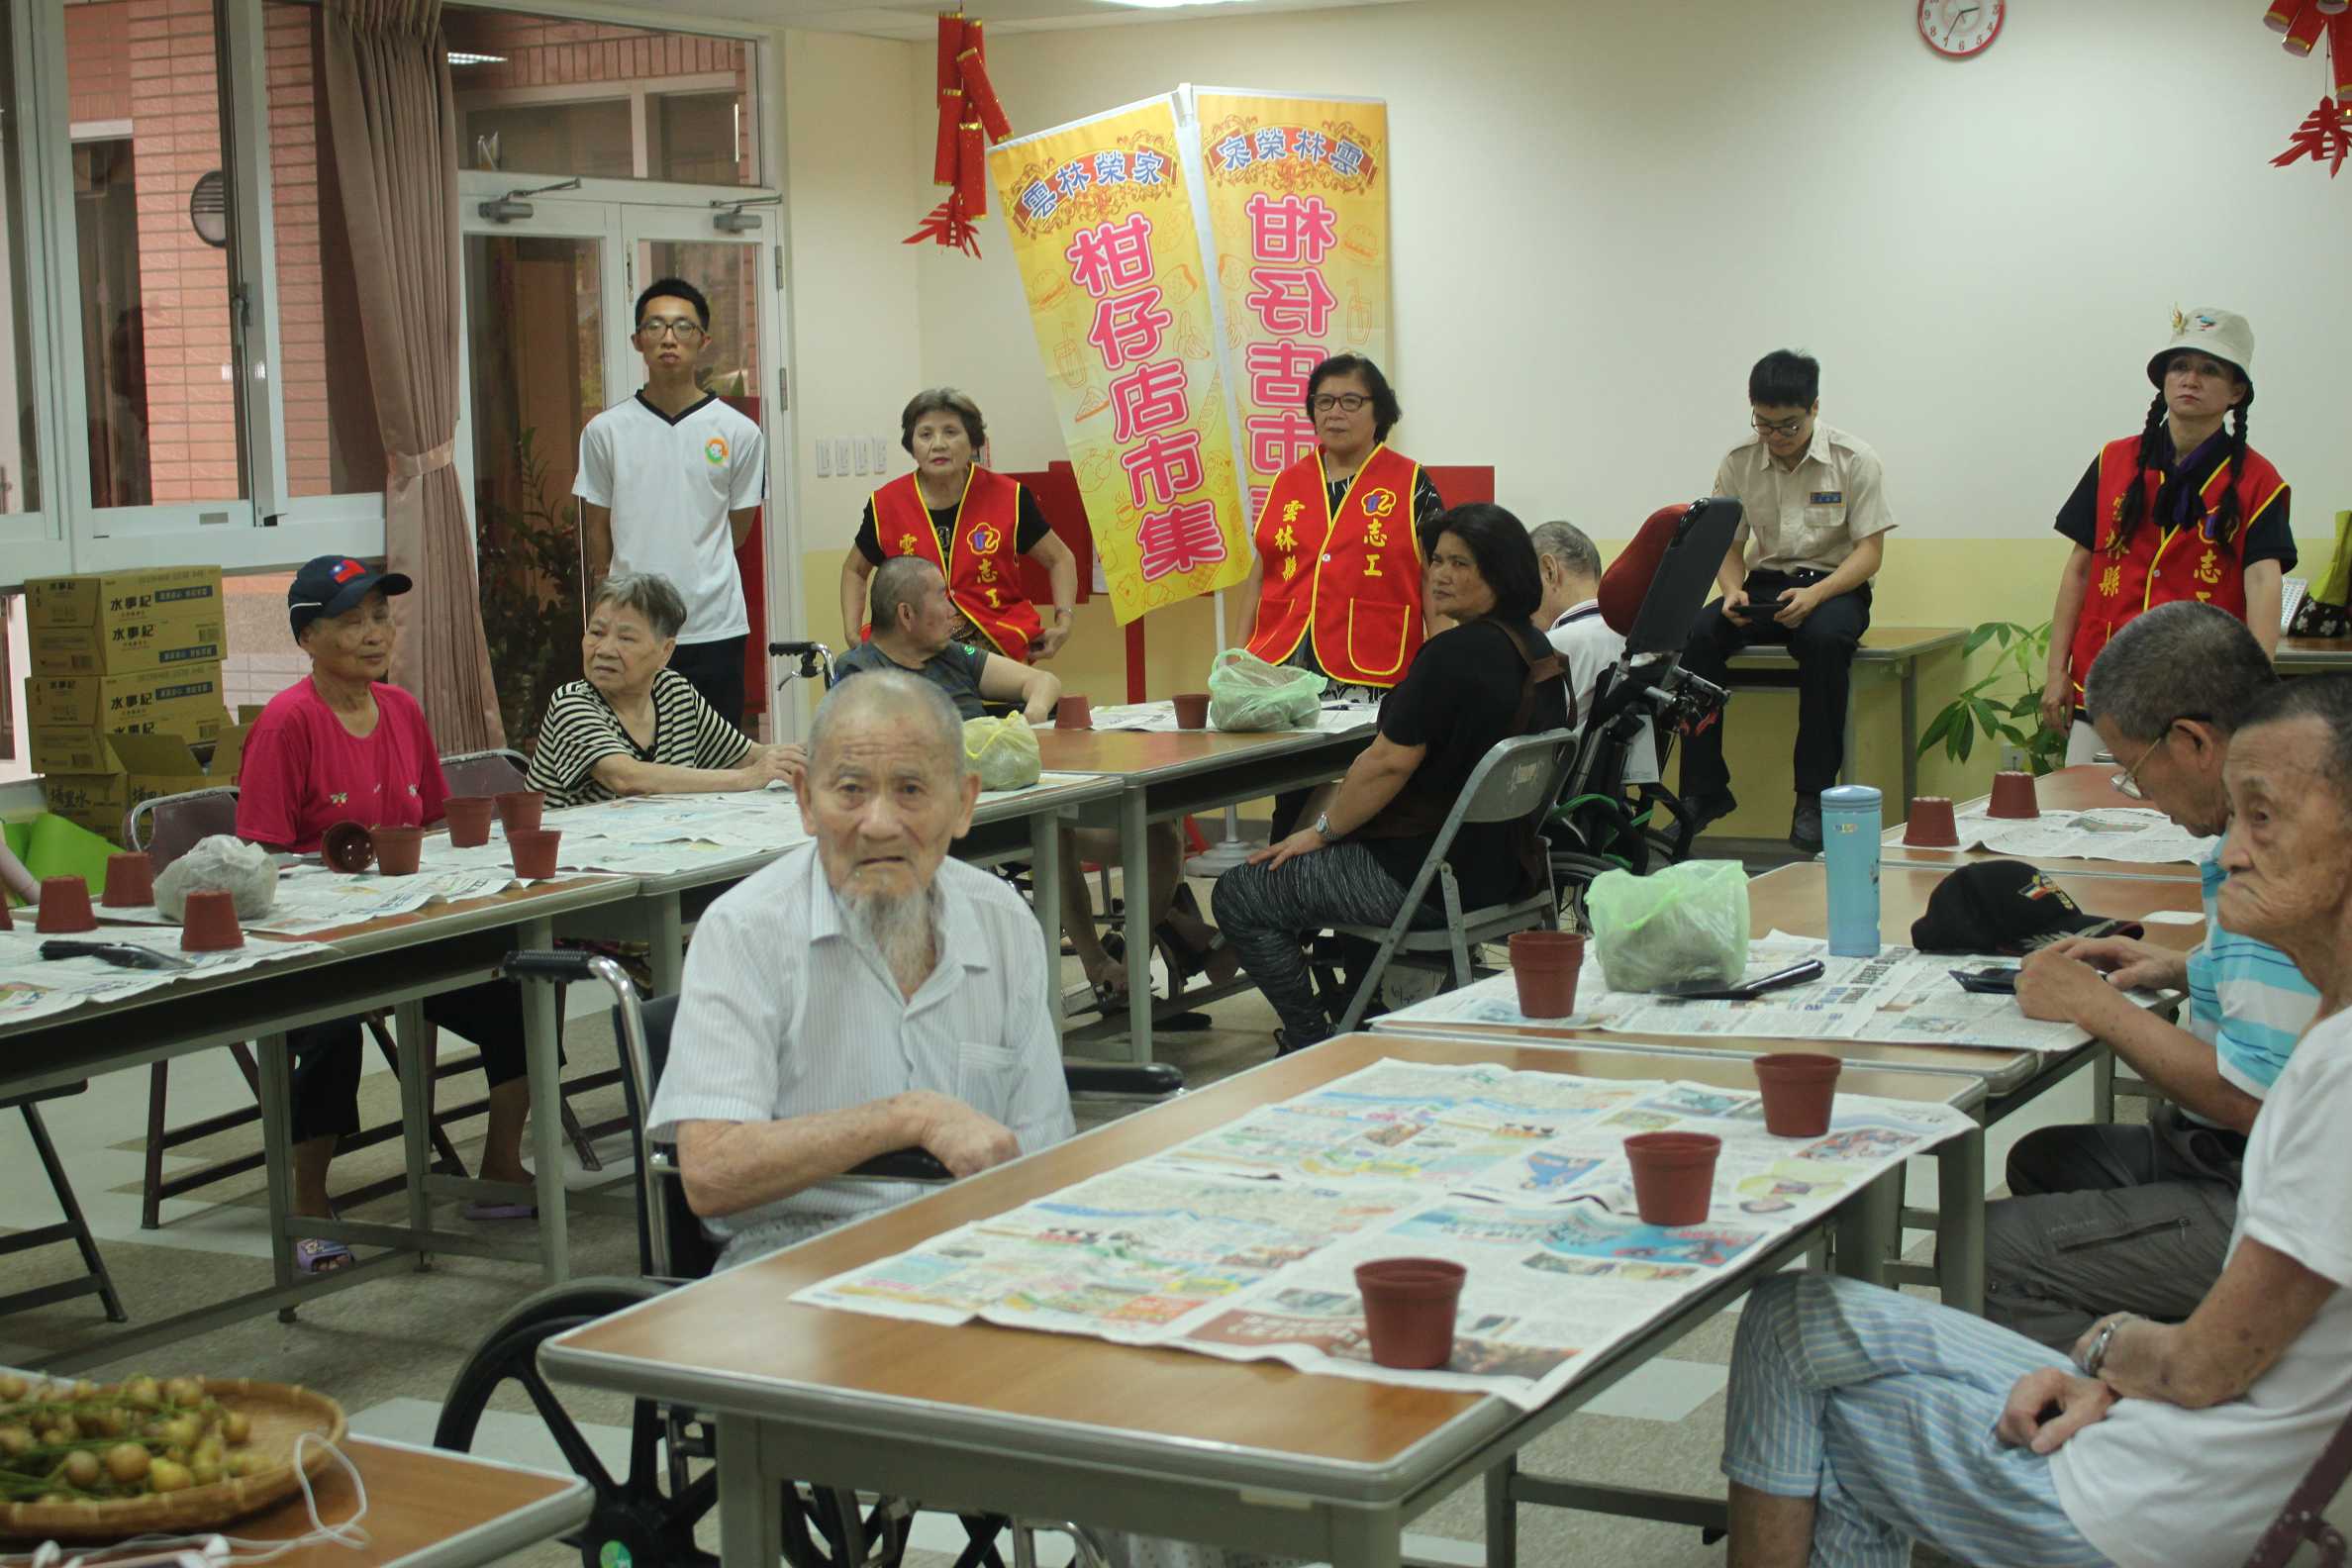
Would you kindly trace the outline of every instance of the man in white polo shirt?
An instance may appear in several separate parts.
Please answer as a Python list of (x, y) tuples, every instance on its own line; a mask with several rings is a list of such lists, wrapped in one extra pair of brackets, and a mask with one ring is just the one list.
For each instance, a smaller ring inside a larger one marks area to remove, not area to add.
[(763, 441), (758, 425), (703, 389), (695, 370), (709, 340), (710, 305), (698, 288), (675, 278), (650, 284), (637, 300), (635, 343), (646, 361), (647, 381), (633, 397), (593, 418), (582, 432), (575, 495), (581, 500), (587, 551), (587, 595), (613, 569), (658, 574), (678, 588), (689, 610), (671, 663), (730, 724), (741, 729), (748, 614), (735, 552), (748, 537), (766, 493)]

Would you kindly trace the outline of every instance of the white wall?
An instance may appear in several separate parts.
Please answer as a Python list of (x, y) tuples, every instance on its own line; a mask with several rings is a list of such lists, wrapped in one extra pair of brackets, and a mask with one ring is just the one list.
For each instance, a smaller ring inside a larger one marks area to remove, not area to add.
[[(1823, 414), (1879, 446), (1909, 538), (2047, 537), (2050, 517), (2100, 441), (2136, 430), (2150, 392), (2140, 367), (2166, 335), (2173, 306), (2216, 305), (2249, 315), (2259, 339), (2253, 438), (2295, 483), (2301, 535), (2352, 500), (2342, 373), (2352, 321), (2339, 264), (2352, 239), (2352, 184), (2266, 165), (2323, 89), (2321, 62), (2288, 57), (2250, 7), (2204, 0), (2050, 0), (2011, 6), (2004, 35), (1982, 58), (1947, 63), (1918, 42), (1907, 0), (1431, 0), (1414, 5), (992, 37), (991, 73), (1018, 129), (1039, 129), (1183, 82), (1376, 95), (1391, 102), (1397, 378), (1408, 415), (1399, 445), (1426, 461), (1496, 463), (1501, 500), (1527, 517), (1569, 515), (1604, 539), (1623, 538), (1652, 506), (1704, 491), (1721, 449), (1743, 434), (1745, 369), (1766, 348), (1802, 345), (1824, 360)], [(922, 381), (963, 385), (987, 408), (1000, 463), (1021, 468), (1061, 453), (1000, 214), (990, 216), (983, 262), (926, 249), (920, 260)], [(901, 133), (900, 234), (928, 207), (929, 136)], [(815, 225), (806, 186), (795, 191), (795, 240)], [(893, 270), (887, 249), (865, 249), (862, 264)]]

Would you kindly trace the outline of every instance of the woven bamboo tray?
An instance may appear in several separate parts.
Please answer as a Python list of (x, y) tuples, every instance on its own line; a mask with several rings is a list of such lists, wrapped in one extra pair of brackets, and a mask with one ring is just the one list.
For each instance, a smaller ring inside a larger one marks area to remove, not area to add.
[[(215, 1527), (267, 1508), (301, 1489), (293, 1458), (297, 1438), (308, 1432), (333, 1444), (343, 1440), (348, 1425), (343, 1410), (331, 1398), (298, 1386), (243, 1379), (203, 1379), (204, 1390), (226, 1408), (245, 1414), (251, 1424), (250, 1439), (240, 1450), (274, 1462), (267, 1469), (201, 1487), (109, 1501), (44, 1505), (36, 1503), (0, 1504), (0, 1536), (37, 1540), (99, 1541), (150, 1533), (184, 1533)], [(304, 1469), (315, 1476), (331, 1459), (324, 1445), (315, 1442), (304, 1449)], [(99, 1398), (116, 1392), (112, 1387), (100, 1390)]]

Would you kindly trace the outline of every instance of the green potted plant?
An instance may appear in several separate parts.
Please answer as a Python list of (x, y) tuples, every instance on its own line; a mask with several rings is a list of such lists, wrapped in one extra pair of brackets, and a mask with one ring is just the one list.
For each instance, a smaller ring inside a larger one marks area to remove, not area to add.
[(1989, 674), (1961, 690), (1934, 718), (1916, 744), (1920, 756), (1940, 745), (1954, 761), (1967, 762), (1981, 734), (1990, 744), (2006, 741), (2023, 753), (2027, 771), (2037, 775), (2052, 771), (2063, 762), (2068, 736), (2044, 729), (2038, 715), (2044, 687), (2050, 626), (2027, 627), (2016, 623), (1991, 622), (1976, 626), (1964, 643), (1964, 657), (1993, 641), (2001, 649)]
[(536, 452), (536, 431), (525, 430), (516, 443), (517, 505), (505, 505), (486, 488), (477, 498), (477, 555), (485, 637), (493, 668), (498, 670), (502, 716), (510, 745), (530, 750), (548, 698), (558, 686), (581, 677), (581, 565), (577, 509), (568, 498), (553, 503), (546, 497), (546, 464)]

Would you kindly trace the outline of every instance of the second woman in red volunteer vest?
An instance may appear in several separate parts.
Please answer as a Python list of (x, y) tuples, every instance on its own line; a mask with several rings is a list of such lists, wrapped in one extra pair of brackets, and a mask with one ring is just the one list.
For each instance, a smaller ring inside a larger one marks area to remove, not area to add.
[(2174, 315), (2170, 340), (2148, 362), (2147, 375), (2157, 389), (2141, 433), (2104, 445), (2058, 515), (2055, 529), (2073, 542), (2054, 605), (2041, 716), (2046, 727), (2069, 735), (2068, 764), (2096, 761), (2101, 742), (2080, 708), (2084, 678), (2113, 633), (2149, 608), (2185, 599), (2211, 604), (2244, 621), (2266, 652), (2274, 652), (2281, 633), (2283, 578), (2298, 559), (2290, 525), (2289, 486), (2270, 462), (2246, 443), (2254, 335), (2243, 316), (2204, 308)]
[[(920, 391), (902, 411), (902, 446), (916, 459), (916, 471), (881, 486), (869, 499), (853, 548), (842, 563), (838, 596), (848, 647), (863, 640), (870, 575), (885, 559), (918, 554), (940, 568), (962, 621), (954, 639), (1023, 662), (1052, 658), (1070, 635), (1076, 592), (1076, 559), (1050, 528), (1027, 487), (974, 461), (987, 442), (984, 420), (975, 402), (950, 387)], [(1020, 556), (1029, 555), (1047, 570), (1054, 602), (1046, 615), (1029, 601), (1022, 584)]]
[(1332, 688), (1356, 688), (1366, 696), (1398, 685), (1428, 631), (1421, 576), (1430, 540), (1423, 537), (1444, 505), (1421, 466), (1384, 444), (1401, 412), (1396, 394), (1376, 364), (1360, 355), (1342, 354), (1323, 360), (1311, 374), (1304, 408), (1315, 424), (1319, 448), (1285, 468), (1270, 489), (1255, 530), (1256, 560), (1238, 598), (1248, 650), (1267, 661), (1322, 673)]

